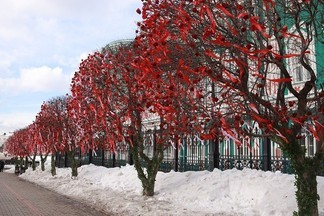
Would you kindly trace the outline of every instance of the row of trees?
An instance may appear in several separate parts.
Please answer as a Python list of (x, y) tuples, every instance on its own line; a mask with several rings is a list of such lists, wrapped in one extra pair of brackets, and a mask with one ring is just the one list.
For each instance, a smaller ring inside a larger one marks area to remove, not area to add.
[[(136, 11), (142, 15), (143, 20), (138, 23), (137, 37), (131, 42), (122, 43), (117, 46), (108, 46), (90, 55), (82, 62), (72, 81), (71, 88), (71, 95), (53, 99), (43, 104), (41, 110), (33, 124), (24, 129), (15, 132), (8, 140), (6, 144), (7, 151), (19, 156), (46, 155), (60, 151), (69, 152), (72, 163), (72, 176), (77, 176), (77, 163), (75, 153), (80, 150), (83, 154), (91, 149), (101, 148), (114, 152), (117, 145), (123, 143), (128, 145), (139, 177), (142, 183), (144, 195), (153, 196), (155, 179), (160, 164), (163, 158), (163, 150), (171, 144), (179, 145), (180, 137), (196, 132), (203, 139), (216, 141), (225, 137), (233, 139), (237, 145), (241, 144), (240, 138), (247, 136), (261, 136), (277, 142), (290, 157), (296, 174), (298, 215), (318, 215), (316, 174), (324, 157), (323, 103), (324, 99), (323, 89), (319, 88), (318, 77), (323, 69), (322, 65), (311, 62), (311, 45), (323, 38), (323, 34), (320, 23), (323, 19), (323, 1), (278, 0), (233, 2), (206, 0), (143, 0), (143, 8)], [(317, 151), (314, 158), (305, 157), (305, 149), (299, 142), (305, 132), (313, 134), (317, 141)], [(288, 62), (292, 60), (300, 66), (310, 79), (295, 88)], [(157, 130), (153, 156), (149, 157), (143, 151), (143, 133), (147, 130)], [(257, 123), (263, 134), (253, 134), (251, 123)], [(143, 161), (147, 165), (145, 170), (141, 165)], [(52, 175), (56, 168), (52, 165)]]

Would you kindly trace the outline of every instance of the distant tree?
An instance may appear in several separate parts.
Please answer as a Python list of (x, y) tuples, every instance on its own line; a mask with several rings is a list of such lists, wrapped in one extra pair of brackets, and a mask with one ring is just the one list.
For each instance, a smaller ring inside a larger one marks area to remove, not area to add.
[(72, 118), (68, 115), (68, 100), (71, 98), (67, 95), (68, 96), (57, 97), (43, 103), (41, 110), (38, 114), (35, 121), (36, 129), (39, 134), (39, 142), (41, 143), (42, 151), (45, 154), (42, 157), (42, 170), (44, 170), (44, 163), (46, 160), (48, 154), (51, 153), (51, 171), (52, 175), (56, 175), (55, 162), (55, 156), (57, 152), (62, 152), (67, 154), (71, 163), (72, 174), (72, 178), (77, 177), (77, 168), (80, 164), (79, 149), (77, 142), (76, 130), (75, 125)]
[(28, 125), (26, 129), (27, 129), (27, 133), (25, 135), (25, 141), (27, 150), (29, 153), (28, 157), (31, 159), (31, 165), (33, 170), (36, 170), (36, 157), (39, 153), (41, 151), (40, 149), (41, 147), (39, 142), (38, 141), (38, 134), (36, 130), (35, 129), (35, 123)]
[[(157, 47), (160, 54), (150, 56), (150, 63), (167, 61), (170, 50), (165, 44), (169, 41), (173, 41), (188, 47), (193, 57), (200, 61), (200, 66), (189, 64), (185, 61), (179, 62), (179, 72), (184, 74), (188, 73), (197, 75), (202, 80), (210, 79), (216, 90), (221, 88), (221, 95), (214, 94), (210, 99), (221, 98), (224, 102), (213, 122), (218, 122), (223, 135), (233, 137), (239, 145), (239, 134), (259, 136), (249, 129), (250, 122), (257, 122), (262, 132), (262, 136), (267, 137), (278, 143), (291, 159), (296, 175), (298, 215), (318, 215), (317, 199), (318, 200), (316, 176), (324, 156), (323, 100), (324, 95), (320, 85), (320, 78), (323, 74), (323, 66), (320, 62), (314, 63), (311, 55), (314, 51), (312, 44), (317, 44), (319, 53), (323, 48), (323, 43), (319, 42), (323, 37), (323, 1), (270, 1), (234, 1), (166, 0), (149, 1), (143, 0), (143, 9), (137, 11), (142, 14), (143, 22), (138, 24), (140, 29), (138, 38), (142, 41), (146, 41), (147, 50)], [(316, 138), (317, 144), (316, 156), (312, 157), (305, 157), (305, 147), (300, 143), (305, 133), (309, 133)], [(292, 75), (291, 66), (297, 66), (302, 76), (307, 78), (304, 83), (295, 84), (299, 78)], [(234, 107), (232, 115), (223, 116), (223, 112)], [(151, 65), (147, 64), (142, 70), (150, 71)], [(193, 82), (191, 76), (187, 76), (189, 82)], [(218, 136), (219, 132), (208, 134)], [(164, 37), (164, 41), (159, 40)]]
[(106, 95), (101, 91), (105, 90), (104, 77), (99, 70), (101, 70), (98, 57), (100, 53), (96, 53), (92, 55), (89, 55), (88, 58), (82, 61), (79, 67), (79, 71), (76, 72), (72, 80), (71, 88), (72, 96), (69, 102), (69, 114), (77, 126), (77, 130), (80, 141), (78, 144), (83, 153), (100, 148), (104, 150), (110, 149), (107, 141), (106, 130), (110, 127), (109, 122), (99, 119), (105, 116), (102, 106), (105, 105), (98, 98), (97, 94)]
[(60, 102), (61, 98), (57, 97), (43, 103), (40, 111), (37, 115), (35, 121), (36, 129), (39, 135), (39, 141), (41, 144), (42, 153), (41, 154), (41, 169), (45, 170), (44, 163), (46, 160), (49, 153), (51, 153), (51, 172), (53, 176), (56, 175), (55, 160), (55, 156), (57, 151), (63, 151), (64, 147), (62, 144), (62, 133), (63, 127), (62, 116), (63, 108)]
[(49, 153), (51, 152), (51, 148), (53, 148), (55, 141), (53, 134), (53, 128), (51, 128), (52, 124), (54, 124), (54, 120), (50, 118), (55, 117), (53, 116), (48, 112), (49, 110), (48, 106), (44, 102), (42, 106), (41, 105), (41, 110), (36, 117), (35, 123), (35, 133), (38, 133), (38, 141), (41, 145), (42, 150), (40, 154), (41, 156), (41, 170), (44, 171), (45, 169), (45, 162)]
[[(37, 147), (32, 141), (30, 131), (31, 125), (30, 125), (26, 127), (25, 128), (14, 131), (14, 133), (6, 140), (5, 145), (5, 149), (8, 153), (20, 158), (20, 167), (24, 166), (24, 168), (28, 168), (28, 158), (32, 159), (34, 165), (35, 163), (35, 159), (37, 152)], [(26, 159), (24, 164), (22, 164), (24, 158)], [(35, 168), (33, 165), (33, 169)]]
[(61, 117), (62, 128), (61, 132), (62, 138), (61, 144), (67, 154), (71, 164), (70, 164), (72, 171), (72, 178), (76, 178), (78, 176), (78, 172), (77, 168), (79, 167), (81, 159), (80, 144), (80, 137), (77, 132), (77, 125), (74, 120), (69, 114), (70, 107), (69, 106), (71, 100), (71, 96), (69, 95), (64, 96), (66, 97), (62, 97), (57, 101), (61, 110)]

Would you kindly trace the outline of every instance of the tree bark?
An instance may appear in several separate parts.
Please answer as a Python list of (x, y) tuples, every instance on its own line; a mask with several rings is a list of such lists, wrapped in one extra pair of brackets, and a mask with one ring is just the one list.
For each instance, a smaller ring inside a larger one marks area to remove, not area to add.
[(318, 204), (319, 196), (317, 192), (317, 182), (316, 177), (318, 170), (318, 166), (316, 166), (316, 158), (309, 158), (299, 157), (297, 158), (292, 158), (292, 162), (297, 175), (295, 175), (296, 180), (295, 184), (297, 189), (296, 193), (296, 197), (298, 206), (298, 215), (301, 216), (319, 216), (318, 208)]
[(45, 163), (47, 158), (47, 154), (43, 157), (41, 154), (40, 158), (41, 156), (41, 170), (44, 171), (45, 171)]
[(56, 154), (52, 153), (51, 158), (51, 172), (52, 176), (55, 176), (56, 174), (55, 157), (55, 155)]
[(36, 155), (34, 155), (32, 159), (32, 170), (35, 171), (36, 169), (36, 160), (35, 162), (36, 158)]
[[(74, 165), (71, 166), (72, 172), (72, 178), (79, 176), (78, 175), (77, 167), (78, 166)], [(71, 163), (73, 164), (73, 162)]]
[(77, 169), (79, 165), (80, 161), (80, 159), (77, 159), (76, 156), (76, 152), (77, 151), (73, 150), (69, 152), (68, 155), (70, 159), (71, 163), (72, 174), (71, 178), (76, 178), (78, 175), (78, 171)]
[(323, 159), (323, 155), (320, 153), (316, 153), (315, 157), (306, 157), (304, 149), (298, 142), (290, 140), (289, 147), (285, 149), (289, 156), (290, 156), (292, 165), (295, 171), (295, 179), (296, 193), (296, 197), (298, 208), (298, 212), (294, 212), (294, 215), (303, 216), (319, 216), (318, 207), (318, 201), (320, 197), (317, 192), (317, 182), (316, 177), (319, 170), (319, 164)]
[(28, 168), (28, 157), (26, 156), (25, 158), (25, 162), (24, 167), (26, 171)]
[[(154, 196), (154, 192), (155, 186), (156, 177), (160, 163), (154, 160), (153, 160), (148, 163), (146, 171), (147, 173), (147, 175), (138, 175), (138, 176), (141, 181), (143, 189), (143, 195), (146, 196)], [(134, 159), (135, 163), (134, 162), (136, 170), (140, 169), (143, 171), (139, 171), (144, 173), (142, 168), (140, 162), (138, 163), (139, 160)]]
[[(152, 159), (148, 159), (147, 157), (143, 157), (144, 155), (139, 152), (138, 145), (137, 146), (134, 142), (132, 147), (130, 148), (132, 152), (133, 160), (135, 168), (137, 171), (138, 176), (142, 184), (143, 190), (143, 195), (146, 196), (154, 196), (154, 193), (156, 176), (163, 158), (163, 156), (156, 154), (153, 155)], [(144, 168), (143, 168), (141, 163), (141, 159), (143, 159), (147, 163), (146, 174), (144, 172)], [(163, 150), (159, 153), (163, 155)]]
[(148, 174), (148, 176), (146, 180), (147, 181), (142, 182), (143, 186), (143, 195), (146, 196), (154, 196), (155, 183), (157, 172), (157, 170), (150, 169), (152, 170), (147, 170)]

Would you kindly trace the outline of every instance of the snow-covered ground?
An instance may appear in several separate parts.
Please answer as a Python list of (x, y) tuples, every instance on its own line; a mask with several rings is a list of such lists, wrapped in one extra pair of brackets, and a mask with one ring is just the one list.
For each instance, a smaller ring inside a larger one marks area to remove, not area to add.
[[(292, 215), (293, 211), (297, 209), (294, 192), (294, 176), (285, 174), (259, 171), (246, 169), (242, 171), (234, 170), (220, 171), (215, 169), (212, 173), (208, 171), (190, 172), (172, 172), (168, 173), (158, 172), (156, 186), (156, 193), (154, 197), (143, 197), (141, 185), (133, 166), (127, 166), (119, 168), (107, 168), (90, 164), (82, 166), (78, 169), (79, 175), (77, 179), (71, 179), (71, 168), (58, 168), (56, 177), (51, 177), (49, 164), (43, 173), (38, 166), (36, 171), (29, 169), (19, 177), (86, 203), (96, 208), (118, 215), (191, 215), (199, 216), (206, 215), (215, 215), (231, 216), (235, 215), (250, 216), (283, 216)], [(319, 203), (320, 215), (324, 215), (324, 177), (318, 177), (318, 188), (321, 199)], [(13, 168), (6, 171), (13, 172)]]

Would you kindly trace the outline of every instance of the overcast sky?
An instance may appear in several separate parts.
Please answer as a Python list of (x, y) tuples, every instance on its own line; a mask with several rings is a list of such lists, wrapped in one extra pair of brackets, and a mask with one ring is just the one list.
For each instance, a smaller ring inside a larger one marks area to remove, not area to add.
[(40, 109), (42, 103), (54, 97), (64, 95), (69, 92), (72, 75), (78, 68), (81, 59), (86, 57), (90, 53), (99, 49), (113, 40), (135, 38), (136, 22), (142, 18), (134, 11), (142, 5), (140, 0), (51, 0), (0, 0), (0, 133), (9, 132), (22, 128), (32, 123)]

